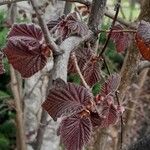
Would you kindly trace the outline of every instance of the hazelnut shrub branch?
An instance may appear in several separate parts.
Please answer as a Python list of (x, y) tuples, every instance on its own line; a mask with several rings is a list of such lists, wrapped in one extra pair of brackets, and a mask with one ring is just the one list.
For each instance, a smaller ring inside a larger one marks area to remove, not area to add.
[[(47, 24), (44, 19), (42, 12), (38, 6), (37, 0), (30, 0), (32, 6), (36, 14), (39, 25), (31, 24), (14, 24), (11, 29), (8, 35), (8, 40), (6, 45), (3, 50), (4, 53), (12, 66), (20, 73), (23, 78), (28, 78), (44, 68), (47, 63), (49, 58), (54, 58), (51, 60), (54, 64), (52, 69), (49, 73), (49, 81), (46, 95), (46, 99), (42, 105), (43, 109), (42, 111), (41, 120), (34, 145), (35, 150), (41, 149), (43, 139), (46, 126), (40, 126), (46, 124), (47, 116), (46, 110), (54, 121), (63, 116), (63, 117), (58, 130), (58, 135), (60, 135), (61, 140), (67, 150), (81, 150), (90, 141), (92, 133), (95, 127), (106, 128), (117, 123), (119, 117), (121, 121), (121, 134), (120, 141), (122, 150), (123, 121), (122, 117), (123, 109), (119, 100), (124, 98), (119, 95), (123, 95), (122, 92), (118, 94), (118, 86), (120, 90), (120, 83), (123, 88), (124, 86), (122, 79), (123, 76), (116, 73), (111, 74), (104, 54), (111, 38), (114, 41), (117, 51), (121, 52), (128, 48), (130, 35), (135, 36), (137, 44), (143, 57), (148, 60), (150, 56), (144, 54), (149, 52), (149, 47), (147, 48), (144, 32), (145, 26), (148, 27), (150, 26), (147, 22), (142, 22), (137, 29), (131, 27), (131, 29), (125, 29), (120, 25), (116, 24), (118, 17), (121, 0), (117, 0), (115, 7), (115, 12), (110, 29), (105, 31), (98, 28), (99, 25), (101, 25), (104, 14), (109, 15), (105, 11), (106, 1), (93, 0), (92, 3), (85, 0), (77, 0), (79, 1), (70, 0), (70, 2), (79, 2), (86, 5), (91, 8), (88, 25), (86, 23), (79, 19), (77, 13), (74, 12), (61, 17), (57, 20), (50, 20)], [(97, 44), (98, 33), (107, 32), (108, 34), (104, 45), (99, 54), (93, 50), (93, 45)], [(80, 86), (74, 83), (67, 82), (67, 76), (72, 73), (77, 73), (81, 80)], [(96, 83), (99, 83), (103, 79), (105, 80), (100, 91), (95, 96), (92, 92), (92, 89)], [(103, 63), (108, 73), (107, 79), (102, 77), (102, 69)], [(0, 73), (4, 72), (2, 61), (2, 55), (0, 58)], [(101, 139), (105, 139), (106, 135), (102, 134)], [(128, 23), (123, 22), (124, 25), (128, 27)], [(124, 62), (123, 67), (127, 65)], [(102, 145), (103, 140), (99, 143)], [(130, 57), (130, 50), (128, 54)], [(128, 73), (128, 68), (126, 66), (126, 68)], [(2, 5), (5, 3), (0, 3)], [(115, 102), (116, 99), (117, 105)]]

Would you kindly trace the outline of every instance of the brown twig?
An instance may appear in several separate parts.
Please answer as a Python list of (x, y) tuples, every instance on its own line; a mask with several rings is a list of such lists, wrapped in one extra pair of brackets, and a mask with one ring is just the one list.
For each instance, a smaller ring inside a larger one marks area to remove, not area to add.
[[(17, 75), (13, 67), (12, 66), (11, 64), (10, 67), (11, 83), (11, 89), (14, 97), (16, 113), (16, 118), (17, 130), (18, 128), (16, 135), (17, 133), (17, 148), (21, 150), (26, 150), (26, 141), (24, 128), (24, 124), (22, 108), (21, 94), (20, 89), (19, 82), (17, 80)], [(9, 20), (10, 24), (13, 24), (15, 22), (16, 18), (16, 4), (14, 3), (12, 3), (9, 8), (8, 15), (8, 22)]]
[[(117, 22), (119, 22), (121, 24), (126, 26), (127, 27), (132, 28), (130, 29), (135, 29), (137, 28), (130, 23), (132, 22), (128, 22), (123, 19), (119, 17), (117, 17)], [(92, 1), (88, 0), (60, 0), (58, 1), (63, 1), (76, 2), (86, 5), (88, 7), (92, 5)], [(110, 12), (106, 10), (105, 11), (104, 15), (112, 19), (114, 19), (115, 15)]]
[(44, 20), (43, 15), (42, 17), (42, 12), (40, 10), (38, 6), (37, 0), (30, 0), (31, 3), (33, 8), (36, 13), (39, 23), (40, 26), (43, 32), (45, 39), (46, 43), (52, 48), (54, 55), (57, 55), (61, 53), (60, 49), (53, 40), (52, 37), (53, 36), (51, 36), (46, 23)]
[[(122, 149), (123, 137), (123, 119), (121, 114), (120, 116), (121, 125), (120, 128), (121, 129), (120, 136), (120, 149)], [(103, 58), (105, 67), (106, 67), (108, 74), (111, 75), (111, 73), (108, 65), (104, 56), (101, 58)], [(118, 95), (118, 91), (116, 91), (115, 94), (118, 106), (120, 106), (119, 96)]]
[(81, 80), (83, 85), (84, 85), (84, 87), (88, 88), (86, 89), (90, 89), (90, 88), (86, 82), (84, 78), (78, 65), (77, 59), (74, 52), (73, 54), (72, 52), (71, 56), (73, 60), (73, 62), (75, 66), (77, 72), (80, 77)]
[(117, 19), (119, 12), (121, 1), (122, 0), (117, 0), (117, 3), (115, 7), (116, 12), (112, 23), (111, 28), (106, 41), (104, 46), (102, 50), (99, 55), (99, 57), (104, 53), (108, 44), (111, 37), (112, 31), (113, 33), (113, 28)]
[[(111, 32), (115, 33), (126, 32), (132, 33), (136, 33), (137, 31), (138, 30), (134, 30), (130, 29), (132, 30), (128, 29), (130, 30), (114, 30)], [(97, 32), (104, 32), (109, 33), (110, 31), (111, 30), (100, 30)]]
[(22, 103), (21, 105), (21, 100), (19, 90), (19, 88), (15, 72), (12, 66), (10, 66), (11, 80), (11, 87), (13, 95), (15, 100), (16, 116), (17, 126), (19, 138), (20, 140), (19, 139), (19, 144), (20, 150), (26, 150), (26, 145), (25, 140), (26, 142), (25, 136), (23, 118), (23, 113), (21, 107)]

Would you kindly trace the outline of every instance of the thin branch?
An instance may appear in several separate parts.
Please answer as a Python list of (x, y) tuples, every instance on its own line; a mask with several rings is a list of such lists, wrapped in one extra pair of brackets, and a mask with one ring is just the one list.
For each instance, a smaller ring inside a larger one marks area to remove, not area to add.
[(21, 107), (22, 103), (21, 105), (21, 100), (19, 91), (19, 87), (17, 81), (16, 75), (14, 70), (12, 66), (10, 66), (11, 80), (11, 87), (13, 95), (15, 100), (16, 116), (17, 128), (18, 130), (19, 140), (20, 138), (19, 142), (20, 142), (19, 144), (20, 150), (26, 150), (26, 146), (25, 141), (26, 141), (25, 136), (23, 120), (23, 113)]
[(111, 74), (108, 64), (107, 64), (105, 56), (101, 57), (103, 58), (105, 67), (106, 67), (108, 74), (111, 75)]
[[(123, 140), (123, 126), (124, 128), (123, 123), (123, 118), (121, 113), (120, 118), (120, 122), (121, 120), (120, 125), (120, 130), (121, 128), (120, 137), (120, 149), (122, 150)], [(115, 94), (117, 101), (118, 106), (120, 106), (120, 102), (118, 94), (118, 91), (116, 91)], [(118, 142), (118, 144), (119, 144), (119, 143)]]
[(45, 22), (43, 17), (42, 14), (43, 14), (40, 10), (38, 6), (37, 0), (30, 0), (30, 1), (32, 5), (34, 10), (35, 10), (39, 23), (40, 26), (43, 32), (45, 39), (46, 43), (51, 47), (49, 48), (52, 48), (54, 55), (57, 55), (61, 53), (60, 49), (56, 44), (52, 38), (52, 37), (48, 29), (46, 22)]
[[(22, 104), (19, 86), (19, 84), (17, 80), (17, 76), (15, 71), (13, 67), (12, 66), (11, 64), (10, 67), (11, 83), (11, 88), (13, 95), (15, 103), (16, 114), (16, 118), (17, 130), (18, 128), (16, 135), (17, 133), (17, 148), (21, 150), (26, 150), (26, 140), (24, 128), (24, 122), (23, 117)], [(8, 19), (12, 25), (15, 22), (16, 18), (16, 3), (12, 3), (9, 8), (8, 15)]]
[(25, 1), (28, 1), (26, 0), (1, 0), (0, 2), (0, 6), (14, 3)]
[[(132, 30), (128, 29), (130, 30), (114, 30), (111, 32), (115, 33), (126, 32), (132, 33), (136, 33), (138, 31), (136, 30), (130, 29)], [(97, 32), (104, 32), (109, 33), (110, 31), (111, 30), (100, 30)]]
[[(118, 22), (121, 24), (126, 25), (124, 26), (128, 27), (132, 29), (136, 29), (137, 28), (130, 23), (132, 22), (128, 22), (123, 19), (124, 18), (117, 17), (116, 21), (117, 19), (117, 23)], [(88, 0), (60, 0), (58, 1), (63, 1), (76, 2), (86, 5), (88, 7), (90, 7), (92, 5), (92, 1)], [(105, 14), (104, 15), (112, 19), (114, 19), (115, 15), (110, 12), (106, 10), (105, 9)]]
[(75, 53), (74, 53), (72, 54), (71, 55), (71, 56), (75, 65), (76, 70), (79, 75), (82, 82), (84, 86), (88, 89), (90, 89), (90, 88), (86, 82), (84, 78), (78, 65), (77, 59), (75, 55)]
[(112, 31), (113, 33), (113, 28), (117, 19), (118, 16), (121, 3), (121, 0), (117, 0), (117, 3), (115, 7), (116, 12), (112, 23), (111, 28), (106, 41), (104, 46), (102, 50), (99, 55), (100, 56), (104, 53), (108, 44), (111, 37)]
[[(121, 125), (120, 128), (121, 129), (120, 136), (120, 149), (122, 149), (123, 137), (123, 119), (121, 114), (120, 116)], [(102, 57), (104, 61), (104, 64), (107, 70), (109, 75), (111, 75), (111, 73), (108, 65), (104, 56)], [(116, 91), (115, 94), (118, 106), (120, 106), (119, 96), (118, 95), (118, 91)]]
[[(136, 29), (137, 28), (130, 23), (132, 22), (128, 22), (123, 19), (119, 17), (117, 17), (116, 21), (123, 25), (126, 25), (124, 26), (128, 27), (132, 29)], [(110, 12), (106, 10), (105, 12), (105, 16), (110, 17), (108, 18), (114, 19), (115, 15)]]

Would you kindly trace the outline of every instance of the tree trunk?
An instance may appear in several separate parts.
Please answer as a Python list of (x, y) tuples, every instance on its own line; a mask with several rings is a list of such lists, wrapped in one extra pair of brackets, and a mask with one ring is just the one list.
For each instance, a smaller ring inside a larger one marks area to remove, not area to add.
[[(58, 150), (59, 148), (59, 142), (60, 144), (59, 137), (55, 134), (57, 133), (58, 123), (53, 121), (50, 116), (49, 116), (43, 111), (42, 110), (41, 105), (44, 100), (45, 100), (46, 92), (49, 80), (45, 72), (49, 73), (53, 66), (53, 62), (51, 59), (43, 71), (37, 73), (29, 79), (25, 79), (24, 90), (24, 111), (25, 127), (27, 139), (27, 150), (50, 150), (48, 149), (54, 150)], [(63, 14), (64, 6), (64, 2), (59, 2), (58, 4), (56, 0), (46, 8), (45, 12), (44, 17), (46, 21), (47, 22), (52, 19), (56, 19)], [(39, 0), (39, 1), (38, 5), (42, 5), (45, 1), (40, 2), (42, 1)], [(32, 11), (32, 6), (30, 6), (30, 7)]]

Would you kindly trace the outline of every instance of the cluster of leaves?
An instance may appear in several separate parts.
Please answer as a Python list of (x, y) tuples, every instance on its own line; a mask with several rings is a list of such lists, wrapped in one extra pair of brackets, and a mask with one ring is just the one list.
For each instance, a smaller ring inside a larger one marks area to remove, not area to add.
[(102, 90), (98, 95), (94, 96), (91, 91), (80, 85), (77, 85), (73, 83), (64, 83), (61, 79), (57, 79), (54, 84), (54, 87), (50, 90), (45, 102), (42, 105), (43, 107), (55, 121), (57, 118), (62, 117), (63, 119), (58, 130), (58, 135), (60, 135), (61, 139), (65, 146), (67, 150), (81, 150), (84, 145), (88, 143), (91, 137), (92, 130), (96, 127), (104, 128), (108, 127), (108, 126), (116, 123), (120, 115), (121, 111), (120, 106), (114, 104), (114, 93), (117, 89), (120, 82), (120, 76), (117, 74), (112, 74), (107, 80), (104, 84)]
[[(76, 56), (78, 65), (84, 78), (88, 85), (92, 87), (95, 84), (99, 81), (100, 81), (101, 77), (101, 71), (102, 61), (101, 57), (98, 57), (93, 50), (89, 47), (86, 48), (85, 46), (82, 48), (80, 48), (72, 52)], [(68, 64), (68, 72), (71, 73), (75, 73), (77, 72), (76, 67), (74, 61), (75, 61), (73, 57), (72, 58), (72, 54), (71, 56)]]
[[(115, 25), (113, 28), (114, 32), (113, 32), (112, 31), (111, 38), (115, 44), (117, 52), (124, 52), (128, 47), (131, 41), (131, 38), (129, 33), (127, 33), (123, 32), (123, 29), (125, 29), (119, 24)], [(121, 31), (122, 31), (122, 32), (116, 32), (114, 31), (119, 31), (117, 30)]]
[[(54, 83), (54, 87), (50, 90), (46, 99), (42, 106), (49, 114), (55, 121), (57, 118), (62, 117), (63, 119), (58, 130), (58, 135), (60, 135), (61, 139), (65, 146), (67, 150), (81, 150), (84, 145), (87, 144), (90, 139), (92, 131), (95, 127), (105, 128), (116, 123), (119, 117), (122, 112), (121, 106), (115, 105), (114, 98), (115, 93), (119, 85), (120, 81), (120, 76), (117, 74), (112, 74), (106, 81), (102, 88), (101, 92), (95, 95), (88, 89), (80, 85), (77, 85), (73, 83), (64, 83), (61, 79), (57, 79)], [(14, 24), (11, 29), (7, 37), (8, 37), (7, 46), (2, 50), (7, 57), (9, 62), (15, 69), (21, 73), (22, 77), (26, 78), (30, 77), (36, 73), (44, 68), (46, 64), (49, 57), (51, 57), (53, 51), (51, 48), (51, 46), (46, 43), (41, 29), (39, 26), (32, 24)], [(103, 59), (92, 50), (88, 44), (87, 45), (72, 52), (76, 56), (78, 65), (85, 80), (90, 87), (100, 81), (101, 77), (101, 70)], [(76, 35), (81, 37), (87, 34), (89, 29), (86, 24), (79, 20), (76, 13), (72, 13), (67, 16), (63, 16), (57, 20), (50, 21), (47, 25), (50, 31), (56, 35), (56, 37), (61, 39), (60, 41), (64, 40), (72, 35)], [(149, 49), (149, 37), (150, 33), (148, 29), (147, 34), (145, 28), (149, 28), (149, 24), (143, 21), (139, 26), (136, 34), (136, 38), (137, 44), (144, 58), (150, 60)], [(114, 31), (111, 36), (116, 46), (117, 51), (120, 52), (124, 51), (128, 46), (131, 39), (129, 34), (123, 32), (123, 27), (117, 24), (113, 29)], [(77, 69), (74, 62), (75, 61), (73, 57), (70, 57), (68, 68), (68, 72), (72, 73), (76, 73)], [(4, 72), (2, 61), (3, 54), (0, 53), (0, 73)], [(114, 32), (118, 30), (122, 32)]]
[(77, 13), (73, 12), (75, 13), (70, 13), (69, 15), (65, 17), (63, 16), (56, 20), (53, 20), (49, 21), (48, 26), (48, 27), (51, 31), (53, 28), (53, 33), (55, 30), (56, 35), (62, 39), (60, 40), (63, 40), (70, 36), (71, 35), (84, 36), (88, 33), (88, 26), (83, 22), (78, 19)]
[[(145, 21), (141, 21), (138, 26), (137, 31), (135, 34), (135, 38), (137, 47), (139, 48), (140, 52), (144, 59), (149, 60), (150, 62), (150, 23)], [(116, 30), (113, 32), (112, 33), (111, 38), (114, 42), (117, 50), (119, 52), (123, 52), (129, 45), (131, 41), (131, 37), (130, 33), (120, 32), (115, 32), (115, 31), (119, 30), (119, 31), (123, 30), (122, 31), (125, 29), (120, 25), (115, 25), (117, 26), (114, 26), (113, 30)]]

